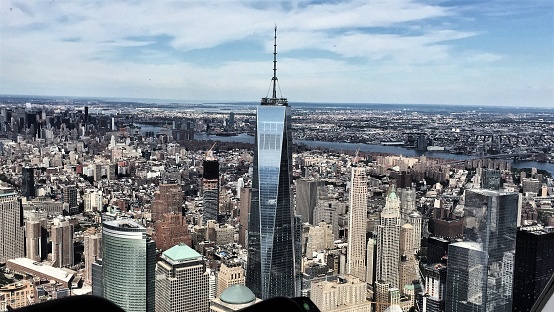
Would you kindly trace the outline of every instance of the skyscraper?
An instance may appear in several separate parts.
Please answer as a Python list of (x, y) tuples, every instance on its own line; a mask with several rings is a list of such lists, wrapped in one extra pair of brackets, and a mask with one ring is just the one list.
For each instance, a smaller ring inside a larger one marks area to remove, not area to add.
[(313, 212), (315, 207), (317, 203), (318, 195), (318, 185), (321, 183), (318, 181), (306, 179), (297, 179), (296, 182), (296, 205), (297, 213), (302, 216), (302, 222), (307, 222), (313, 225), (317, 224), (320, 220), (313, 220)]
[(249, 220), (248, 247), (248, 256), (246, 284), (256, 296), (262, 299), (278, 296), (294, 297), (296, 293), (295, 286), (296, 277), (295, 262), (297, 258), (295, 252), (294, 225), (294, 216), (291, 203), (292, 159), (291, 111), (286, 98), (276, 98), (276, 29), (275, 27), (274, 59), (273, 94), (272, 98), (262, 98), (261, 105), (257, 109), (257, 122), (254, 157), (251, 208)]
[(529, 311), (538, 298), (540, 294), (545, 288), (549, 280), (554, 274), (554, 227), (529, 226), (523, 227), (517, 231), (516, 251), (515, 256), (513, 290), (513, 296), (518, 299), (513, 301), (513, 311), (521, 312), (525, 312)]
[(240, 203), (240, 217), (239, 240), (239, 244), (246, 248), (247, 248), (246, 242), (247, 242), (246, 238), (248, 230), (248, 221), (250, 209), (251, 201), (251, 197), (252, 191), (250, 187), (241, 188)]
[(202, 185), (204, 201), (203, 202), (203, 209), (202, 224), (205, 225), (208, 220), (218, 220), (219, 206), (219, 161), (213, 156), (212, 148), (206, 154), (206, 158), (203, 163), (203, 168)]
[(54, 224), (51, 228), (52, 254), (52, 266), (60, 268), (63, 267), (72, 266), (74, 263), (74, 254), (73, 233), (74, 227), (67, 221), (61, 221), (58, 219), (54, 219)]
[(362, 167), (358, 167), (353, 165), (351, 175), (350, 198), (349, 224), (347, 258), (347, 272), (363, 281), (366, 279), (366, 248), (367, 200), (367, 194), (368, 190), (366, 169)]
[(192, 247), (192, 238), (189, 232), (186, 220), (181, 214), (173, 213), (165, 213), (162, 217), (155, 225), (155, 233), (154, 237), (156, 242), (156, 248), (162, 251), (166, 250), (180, 243), (184, 243)]
[(155, 221), (161, 220), (164, 213), (174, 212), (178, 214), (182, 213), (183, 196), (181, 187), (179, 184), (171, 183), (163, 183), (159, 185), (159, 190), (154, 193), (154, 199), (152, 203), (152, 219)]
[(209, 276), (205, 269), (203, 260), (201, 255), (191, 248), (184, 244), (179, 244), (163, 252), (156, 268), (156, 312), (181, 312), (188, 311), (192, 312), (201, 311), (208, 311), (209, 307), (208, 292), (208, 280)]
[(390, 284), (392, 288), (399, 288), (400, 284), (399, 275), (400, 245), (400, 204), (393, 185), (387, 197), (385, 206), (381, 214), (380, 223), (377, 227), (377, 244), (376, 279)]
[(25, 252), (23, 213), (23, 209), (17, 195), (13, 189), (0, 189), (0, 263), (6, 263), (7, 260), (23, 257)]
[(47, 228), (47, 220), (43, 218), (39, 220), (27, 220), (25, 223), (26, 245), (26, 257), (35, 261), (41, 261), (46, 259), (48, 253), (47, 248), (47, 237), (48, 233)]
[(92, 284), (92, 275), (93, 265), (97, 259), (101, 259), (102, 255), (101, 241), (102, 237), (100, 233), (96, 233), (93, 229), (89, 231), (85, 232), (84, 237), (84, 254), (83, 254), (85, 262), (85, 282), (91, 284)]
[[(512, 287), (518, 207), (518, 194), (488, 190), (477, 189), (466, 191), (464, 215), (464, 242), (449, 245), (448, 251), (447, 296), (446, 309), (452, 311), (460, 311), (469, 307), (475, 311), (512, 311)], [(476, 290), (481, 287), (481, 291)]]
[(155, 308), (155, 272), (156, 260), (155, 243), (147, 233), (145, 228), (131, 220), (119, 219), (121, 220), (104, 221), (102, 231), (102, 246), (103, 250), (102, 269), (102, 286), (103, 297), (113, 302), (127, 312), (136, 311), (144, 311), (153, 312)]
[(21, 185), (22, 189), (22, 197), (31, 198), (31, 197), (35, 197), (35, 187), (34, 172), (34, 168), (26, 167), (25, 166), (22, 170), (22, 181)]

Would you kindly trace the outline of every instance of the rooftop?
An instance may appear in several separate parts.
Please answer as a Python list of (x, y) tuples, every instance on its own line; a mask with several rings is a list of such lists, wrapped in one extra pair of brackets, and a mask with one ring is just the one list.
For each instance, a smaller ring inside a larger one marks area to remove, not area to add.
[(232, 304), (243, 304), (251, 302), (255, 300), (256, 298), (253, 292), (249, 288), (244, 285), (237, 284), (229, 287), (220, 295), (220, 299), (224, 302)]
[[(27, 269), (44, 274), (56, 279), (67, 282), (71, 280), (74, 275), (70, 270), (65, 270), (49, 266), (32, 260), (27, 258), (17, 258), (15, 259), (8, 260), (8, 263), (11, 262), (17, 265), (19, 265)], [(25, 272), (29, 274), (31, 272)]]
[(176, 245), (167, 250), (163, 252), (163, 255), (171, 260), (178, 262), (197, 259), (202, 257), (199, 253), (185, 244), (181, 243), (182, 244)]

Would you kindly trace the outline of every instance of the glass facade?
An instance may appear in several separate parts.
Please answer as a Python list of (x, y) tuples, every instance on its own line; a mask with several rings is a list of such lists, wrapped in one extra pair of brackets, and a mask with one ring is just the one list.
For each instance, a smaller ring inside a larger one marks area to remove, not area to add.
[(155, 311), (155, 266), (156, 262), (155, 243), (146, 232), (145, 228), (130, 220), (103, 221), (102, 239), (103, 247), (102, 269), (103, 281), (102, 289), (103, 297), (118, 305), (127, 312), (136, 311)]
[[(467, 261), (480, 264), (481, 269), (475, 271), (481, 273), (482, 293), (482, 298), (474, 301), (473, 311), (512, 311), (512, 293), (514, 258), (516, 243), (516, 232), (518, 208), (518, 194), (488, 190), (471, 190), (466, 192), (464, 215), (464, 241), (478, 243), (483, 255), (480, 260), (472, 259)], [(456, 287), (456, 280), (452, 280), (449, 276), (457, 274), (452, 264), (461, 261), (453, 252), (450, 244), (449, 251), (447, 288)], [(447, 296), (447, 300), (450, 300), (450, 311), (465, 311), (462, 307), (464, 299), (456, 300)], [(452, 292), (454, 294), (463, 294), (462, 290)], [(472, 280), (478, 279), (476, 275), (468, 277)], [(471, 253), (467, 255), (473, 257)]]
[(246, 284), (258, 298), (265, 299), (277, 296), (283, 296), (290, 297), (295, 296), (296, 281), (295, 264), (294, 217), (291, 202), (292, 160), (291, 112), (289, 107), (285, 105), (260, 105), (257, 110), (257, 126), (250, 216), (249, 221), (248, 246), (248, 260)]

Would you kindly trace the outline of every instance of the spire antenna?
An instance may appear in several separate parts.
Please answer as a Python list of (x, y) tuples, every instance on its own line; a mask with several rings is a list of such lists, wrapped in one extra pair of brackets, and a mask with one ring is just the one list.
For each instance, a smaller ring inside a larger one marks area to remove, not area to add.
[(269, 93), (266, 97), (262, 98), (261, 105), (269, 105), (288, 106), (288, 101), (286, 98), (280, 97), (278, 99), (277, 94), (278, 81), (277, 74), (277, 58), (276, 60), (277, 52), (277, 40), (276, 42), (277, 37), (276, 35), (277, 31), (277, 27), (275, 24), (274, 33), (274, 50), (273, 54), (274, 58), (273, 63), (273, 75), (271, 83), (268, 89), (268, 93), (270, 88), (272, 87), (272, 97), (269, 97)]
[(274, 62), (273, 60), (274, 65), (273, 72), (274, 74), (272, 80), (273, 84), (273, 88), (272, 99), (276, 99), (277, 98), (276, 93), (277, 74), (276, 76), (277, 69), (276, 64), (277, 64), (276, 57), (277, 54), (276, 49), (277, 46), (276, 41), (276, 37), (277, 27), (275, 23), (274, 34)]

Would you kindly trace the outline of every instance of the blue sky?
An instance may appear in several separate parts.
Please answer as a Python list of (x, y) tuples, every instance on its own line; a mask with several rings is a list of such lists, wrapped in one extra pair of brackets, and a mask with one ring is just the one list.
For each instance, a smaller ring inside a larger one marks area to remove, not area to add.
[(554, 107), (554, 5), (552, 0), (472, 0), (450, 1), (428, 0), (278, 1), (20, 1), (0, 0), (0, 94), (17, 94), (169, 99), (188, 101), (254, 101), (267, 96), (272, 74), (273, 27), (278, 26), (278, 75), (281, 94), (292, 102), (429, 103)]

